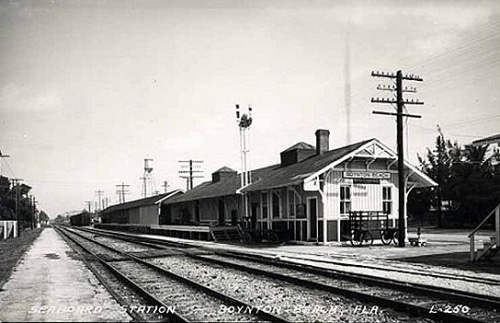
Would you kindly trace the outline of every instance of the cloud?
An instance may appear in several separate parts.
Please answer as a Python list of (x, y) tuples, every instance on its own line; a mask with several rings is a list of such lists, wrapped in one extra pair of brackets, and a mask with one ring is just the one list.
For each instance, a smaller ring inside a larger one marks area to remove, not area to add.
[(34, 89), (30, 87), (22, 86), (15, 84), (8, 84), (0, 89), (0, 110), (7, 111), (25, 111), (34, 112), (52, 110), (60, 110), (63, 106), (63, 99), (60, 93), (53, 89)]

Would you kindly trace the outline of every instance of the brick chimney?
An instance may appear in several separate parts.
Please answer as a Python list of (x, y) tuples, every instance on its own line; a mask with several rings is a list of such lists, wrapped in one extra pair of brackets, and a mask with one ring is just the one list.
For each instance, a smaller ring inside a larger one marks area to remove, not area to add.
[(329, 134), (330, 134), (329, 130), (323, 129), (319, 129), (315, 132), (316, 138), (316, 155), (320, 155), (329, 150)]

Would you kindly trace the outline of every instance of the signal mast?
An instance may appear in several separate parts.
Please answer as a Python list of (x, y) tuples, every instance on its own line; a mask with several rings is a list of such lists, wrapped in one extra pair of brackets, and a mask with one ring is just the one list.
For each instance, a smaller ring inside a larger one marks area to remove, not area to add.
[[(240, 141), (241, 163), (241, 188), (248, 186), (251, 182), (251, 174), (248, 168), (248, 157), (247, 155), (249, 151), (247, 148), (247, 144), (249, 140), (249, 133), (248, 133), (250, 126), (252, 123), (252, 108), (249, 104), (248, 109), (248, 114), (244, 113), (240, 115), (240, 108), (238, 104), (236, 104), (236, 115), (237, 123), (239, 127)], [(245, 194), (242, 195), (242, 200), (244, 207), (244, 218), (248, 220), (248, 196)]]

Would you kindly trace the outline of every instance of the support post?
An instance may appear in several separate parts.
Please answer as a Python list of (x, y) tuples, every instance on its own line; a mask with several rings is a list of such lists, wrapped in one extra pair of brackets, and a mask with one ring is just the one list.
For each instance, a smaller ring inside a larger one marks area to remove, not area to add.
[(471, 262), (475, 262), (475, 234), (473, 233), (470, 237), (470, 260)]
[(495, 233), (497, 248), (500, 246), (500, 205), (496, 207), (495, 214)]

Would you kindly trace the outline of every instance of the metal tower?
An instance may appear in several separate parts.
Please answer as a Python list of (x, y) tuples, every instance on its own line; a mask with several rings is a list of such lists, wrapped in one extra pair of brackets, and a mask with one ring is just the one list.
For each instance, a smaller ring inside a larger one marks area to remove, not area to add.
[(148, 187), (150, 192), (150, 193), (154, 192), (154, 178), (152, 173), (153, 169), (152, 164), (153, 159), (148, 158), (144, 158), (144, 172), (143, 177), (140, 178), (143, 180), (143, 197), (148, 197)]
[[(247, 148), (249, 140), (249, 129), (252, 122), (252, 108), (249, 104), (248, 110), (248, 114), (240, 114), (240, 108), (238, 104), (236, 104), (236, 115), (237, 123), (239, 127), (240, 141), (241, 165), (241, 186), (242, 188), (249, 185), (251, 182), (251, 173), (249, 169), (249, 165), (248, 158), (249, 149)], [(242, 195), (242, 200), (244, 207), (244, 217), (248, 219), (248, 196), (245, 194)]]

